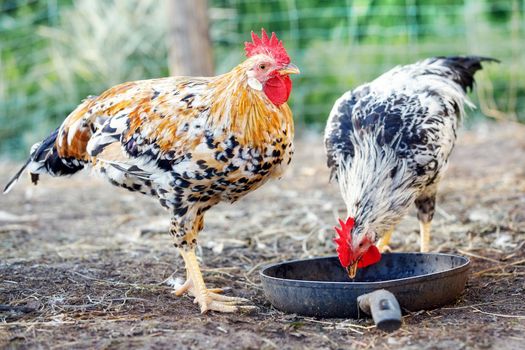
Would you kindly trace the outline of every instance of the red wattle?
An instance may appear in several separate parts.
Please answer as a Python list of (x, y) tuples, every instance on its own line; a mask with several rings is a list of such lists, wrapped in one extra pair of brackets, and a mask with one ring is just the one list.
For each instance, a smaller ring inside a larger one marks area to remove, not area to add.
[(263, 91), (273, 104), (279, 106), (286, 102), (290, 95), (292, 88), (292, 82), (289, 76), (283, 76), (278, 74), (267, 80), (264, 86)]
[(381, 259), (381, 254), (378, 249), (375, 245), (372, 245), (362, 257), (359, 262), (358, 264), (358, 268), (360, 268), (368, 266), (376, 263), (380, 261)]

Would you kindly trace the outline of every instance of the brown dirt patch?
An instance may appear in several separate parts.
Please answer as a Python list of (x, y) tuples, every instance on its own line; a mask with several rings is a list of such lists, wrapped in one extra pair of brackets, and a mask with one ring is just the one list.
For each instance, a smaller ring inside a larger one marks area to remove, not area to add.
[[(155, 201), (118, 189), (85, 174), (67, 179), (45, 178), (39, 186), (33, 188), (25, 178), (9, 195), (0, 199), (0, 347), (13, 348), (269, 348), (357, 348), (454, 349), (477, 348), (518, 349), (525, 339), (525, 128), (515, 125), (485, 124), (462, 134), (439, 194), (432, 245), (435, 251), (464, 253), (472, 256), (472, 271), (466, 290), (456, 304), (442, 309), (406, 314), (403, 328), (388, 335), (375, 329), (370, 320), (316, 319), (284, 314), (272, 308), (263, 295), (258, 274), (261, 265), (286, 259), (333, 254), (332, 229), (336, 217), (345, 211), (336, 186), (329, 183), (320, 136), (304, 134), (299, 142), (292, 169), (283, 180), (270, 183), (233, 205), (223, 204), (211, 210), (206, 217), (206, 227), (200, 238), (205, 279), (209, 286), (231, 286), (233, 294), (251, 299), (260, 311), (250, 315), (199, 314), (190, 297), (175, 298), (164, 281), (172, 276), (184, 277), (184, 268), (167, 234), (139, 233), (138, 227), (153, 224), (152, 231), (167, 225), (168, 216)], [(398, 227), (391, 243), (395, 251), (414, 251), (418, 249), (418, 222), (412, 213)], [(3, 162), (0, 172), (0, 183), (4, 183), (18, 165)]]

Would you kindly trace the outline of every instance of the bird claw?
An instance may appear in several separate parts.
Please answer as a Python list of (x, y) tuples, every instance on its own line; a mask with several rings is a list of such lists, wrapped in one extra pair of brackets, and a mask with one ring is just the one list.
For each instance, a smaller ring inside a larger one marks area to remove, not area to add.
[(206, 294), (204, 302), (202, 302), (202, 299), (195, 297), (194, 303), (198, 303), (201, 307), (201, 313), (204, 313), (210, 310), (224, 312), (232, 312), (245, 311), (249, 309), (256, 309), (256, 306), (241, 305), (250, 301), (246, 299), (238, 297), (234, 297), (226, 296), (211, 292), (208, 290)]
[(392, 252), (392, 250), (390, 246), (388, 245), (384, 245), (380, 247), (378, 247), (380, 251), (380, 253), (388, 253)]
[(215, 311), (231, 313), (236, 312), (250, 312), (258, 309), (254, 306), (244, 305), (241, 304), (250, 302), (248, 299), (237, 297), (228, 296), (220, 294), (224, 292), (224, 290), (220, 288), (207, 289), (201, 290), (196, 289), (189, 278), (185, 283), (173, 292), (176, 296), (180, 296), (186, 293), (195, 298), (194, 303), (200, 305), (201, 313), (205, 313), (210, 310)]

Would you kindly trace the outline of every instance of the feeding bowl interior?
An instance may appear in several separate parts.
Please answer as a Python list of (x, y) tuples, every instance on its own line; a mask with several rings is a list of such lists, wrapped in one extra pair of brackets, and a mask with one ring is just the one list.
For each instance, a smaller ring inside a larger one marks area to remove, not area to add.
[(359, 269), (354, 280), (350, 279), (336, 257), (316, 258), (286, 262), (268, 266), (261, 271), (261, 279), (266, 296), (274, 306), (282, 311), (310, 316), (325, 317), (358, 317), (357, 297), (378, 289), (386, 289), (394, 294), (402, 308), (411, 311), (434, 308), (453, 302), (463, 291), (468, 275), (469, 259), (457, 255), (425, 253), (391, 253), (383, 255), (380, 262), (365, 268)]

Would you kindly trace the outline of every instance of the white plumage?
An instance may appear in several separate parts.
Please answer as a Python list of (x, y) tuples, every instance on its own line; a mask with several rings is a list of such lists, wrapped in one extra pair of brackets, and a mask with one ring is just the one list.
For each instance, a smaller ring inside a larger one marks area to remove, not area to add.
[(356, 219), (352, 235), (356, 250), (365, 237), (375, 243), (384, 235), (387, 241), (393, 228), (402, 218), (412, 204), (416, 204), (422, 231), (422, 251), (428, 250), (429, 224), (433, 217), (437, 187), (445, 169), (456, 138), (456, 130), (463, 116), (465, 105), (473, 107), (466, 96), (467, 89), (472, 88), (474, 73), (481, 68), (480, 62), (493, 59), (477, 57), (438, 57), (424, 60), (411, 65), (396, 67), (369, 83), (347, 92), (337, 100), (330, 114), (325, 131), (325, 143), (329, 166), (337, 179), (350, 217)]

